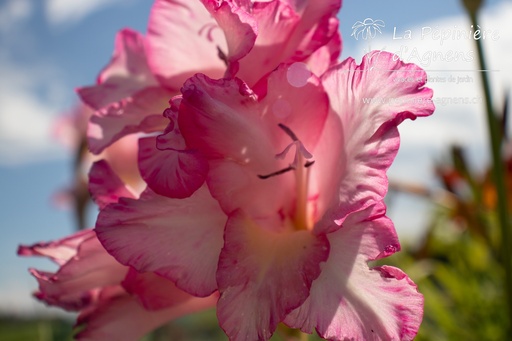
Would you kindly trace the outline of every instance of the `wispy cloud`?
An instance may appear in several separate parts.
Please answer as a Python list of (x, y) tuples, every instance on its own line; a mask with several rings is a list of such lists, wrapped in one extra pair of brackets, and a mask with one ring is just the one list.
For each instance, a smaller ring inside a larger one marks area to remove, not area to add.
[(31, 30), (31, 20), (34, 16), (36, 3), (30, 0), (10, 0), (0, 4), (0, 159), (0, 165), (13, 165), (64, 156), (61, 148), (51, 136), (54, 119), (62, 110), (66, 102), (65, 98), (66, 88), (63, 82), (62, 71), (52, 63), (36, 57), (37, 50), (33, 43), (36, 36)]
[(0, 32), (4, 33), (8, 31), (13, 25), (17, 25), (19, 22), (27, 20), (31, 15), (34, 9), (33, 6), (35, 5), (29, 0), (8, 0), (3, 3), (0, 7)]
[(47, 20), (49, 23), (54, 25), (65, 24), (79, 21), (94, 12), (102, 9), (120, 0), (72, 0), (74, 1), (66, 0), (45, 0), (45, 12)]
[(52, 136), (52, 128), (56, 117), (62, 109), (63, 85), (58, 83), (55, 76), (58, 72), (50, 67), (35, 67), (21, 66), (4, 59), (0, 59), (0, 102), (0, 165), (12, 165), (49, 159), (63, 156), (63, 151)]

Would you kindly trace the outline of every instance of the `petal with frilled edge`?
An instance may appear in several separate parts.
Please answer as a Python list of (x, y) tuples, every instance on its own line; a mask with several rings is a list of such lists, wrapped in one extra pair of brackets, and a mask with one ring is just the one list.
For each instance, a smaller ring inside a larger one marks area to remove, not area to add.
[(342, 45), (342, 40), (340, 32), (336, 31), (329, 42), (316, 50), (305, 62), (308, 66), (312, 73), (320, 77), (322, 75), (330, 68), (338, 63), (339, 57), (341, 53)]
[(80, 88), (77, 91), (83, 102), (94, 109), (98, 110), (121, 100), (146, 87), (155, 86), (158, 84), (150, 71), (147, 63), (144, 45), (144, 37), (138, 32), (128, 29), (123, 29), (116, 36), (114, 53), (110, 62), (103, 70), (100, 74), (97, 81), (97, 85)]
[(227, 218), (216, 201), (212, 198), (207, 189), (203, 187), (186, 199), (172, 199), (158, 195), (150, 190), (146, 190), (138, 200), (120, 198), (119, 203), (109, 205), (100, 212), (96, 225), (98, 237), (108, 252), (123, 264), (128, 265), (141, 272), (154, 272), (173, 281), (181, 289), (195, 296), (208, 296), (217, 289), (216, 274), (218, 259), (223, 243), (223, 230)]
[(153, 72), (162, 84), (169, 88), (178, 90), (186, 79), (197, 72), (204, 72), (215, 78), (221, 78), (226, 68), (225, 62), (218, 55), (218, 50), (227, 51), (225, 37), (215, 20), (200, 1), (178, 0), (156, 0), (152, 7), (148, 26), (147, 47), (149, 64)]
[(120, 296), (105, 300), (94, 309), (80, 314), (77, 321), (77, 326), (83, 329), (75, 337), (77, 341), (111, 341), (115, 340), (130, 341), (136, 341), (141, 339), (145, 335), (161, 325), (176, 318), (207, 309), (214, 306), (217, 300), (216, 294), (206, 298), (192, 298), (180, 304), (165, 309), (154, 311), (148, 311), (143, 308), (135, 298), (127, 295), (120, 295)]
[[(329, 170), (324, 168), (318, 175), (312, 168), (312, 177), (320, 178), (321, 186), (328, 192), (333, 189), (332, 182), (339, 182), (339, 186), (335, 188), (337, 197), (332, 203), (332, 212), (326, 216), (326, 225), (320, 223), (317, 227), (328, 228), (332, 219), (341, 219), (353, 210), (358, 210), (371, 201), (376, 202), (383, 198), (387, 191), (388, 183), (386, 173), (397, 153), (400, 141), (397, 127), (402, 121), (432, 114), (434, 106), (431, 100), (432, 90), (424, 87), (426, 79), (426, 72), (414, 64), (408, 64), (396, 59), (395, 55), (380, 51), (375, 51), (364, 56), (362, 63), (358, 66), (351, 57), (327, 72), (322, 78), (322, 82), (328, 94), (333, 110), (338, 114), (342, 129), (338, 134), (343, 137), (343, 146), (340, 151), (334, 147), (332, 157), (341, 161)], [(414, 82), (401, 82), (400, 79), (414, 79)]]
[[(81, 241), (75, 248), (76, 254), (60, 267), (56, 273), (47, 272), (31, 269), (31, 273), (37, 280), (39, 284), (39, 291), (34, 294), (39, 299), (50, 305), (55, 305), (67, 310), (79, 310), (92, 304), (97, 298), (95, 292), (105, 286), (119, 284), (129, 269), (118, 263), (113, 257), (109, 255), (99, 242), (92, 230), (86, 230), (71, 237)], [(27, 251), (32, 250), (36, 254), (46, 255), (55, 247), (49, 242), (45, 247), (51, 250), (41, 250), (46, 248), (41, 244), (30, 247), (22, 247), (26, 250), (19, 254), (28, 255)]]
[(340, 5), (340, 0), (330, 0), (326, 1), (308, 1), (300, 4), (292, 2), (279, 1), (261, 2), (254, 3), (251, 13), (256, 21), (258, 29), (258, 35), (253, 49), (245, 57), (240, 60), (240, 68), (238, 76), (252, 86), (261, 78), (271, 72), (281, 63), (290, 63), (296, 61), (304, 61), (315, 51), (329, 42), (338, 30), (338, 22), (336, 15)]
[[(243, 206), (256, 212), (274, 212), (284, 199), (286, 193), (274, 189), (287, 179), (272, 178), (265, 181), (258, 178), (258, 174), (267, 174), (288, 165), (283, 162), (279, 163), (274, 154), (282, 151), (273, 146), (274, 137), (266, 122), (261, 119), (262, 112), (252, 91), (239, 79), (213, 80), (199, 73), (187, 81), (182, 89), (183, 93), (178, 119), (179, 127), (188, 147), (199, 152), (210, 161), (210, 167), (208, 185), (213, 195), (219, 202), (224, 211), (230, 213), (234, 208)], [(276, 133), (280, 131), (276, 124), (271, 127)], [(252, 208), (247, 203), (256, 203)], [(267, 193), (275, 193), (271, 197)], [(285, 135), (281, 130), (280, 135)]]
[(147, 137), (139, 140), (139, 168), (142, 176), (150, 188), (158, 194), (172, 198), (184, 198), (188, 197), (201, 187), (205, 180), (208, 170), (208, 163), (201, 155), (194, 151), (162, 150), (157, 149), (157, 137)]
[(23, 256), (34, 256), (47, 257), (54, 262), (60, 265), (64, 264), (76, 255), (79, 245), (86, 240), (90, 238), (95, 233), (90, 230), (84, 230), (75, 233), (67, 237), (55, 241), (39, 243), (30, 246), (24, 245), (20, 245), (18, 248), (18, 255)]
[(269, 2), (259, 2), (255, 3), (252, 9), (252, 14), (257, 23), (258, 33), (255, 45), (251, 51), (243, 58), (239, 62), (239, 71), (236, 75), (252, 86), (260, 79), (268, 74), (280, 64), (287, 61), (289, 56), (285, 54), (286, 46), (288, 39), (300, 20), (300, 16), (296, 13), (286, 4), (281, 1), (273, 1)]
[(253, 47), (258, 33), (255, 21), (253, 17), (248, 11), (247, 6), (230, 1), (202, 0), (202, 2), (217, 22), (219, 28), (223, 30), (227, 45), (227, 51), (218, 51), (227, 55), (222, 56), (230, 69), (234, 67), (230, 64), (236, 65), (232, 71), (228, 70), (227, 73), (230, 76), (234, 76), (238, 70), (237, 61), (249, 53)]
[(231, 340), (269, 340), (278, 325), (290, 311), (302, 304), (309, 294), (311, 282), (319, 276), (321, 263), (328, 257), (329, 247), (325, 237), (316, 237), (306, 231), (291, 231), (279, 233), (274, 232), (266, 225), (274, 223), (269, 221), (255, 221), (239, 210), (231, 215), (226, 226), (225, 241), (220, 258), (217, 279), (221, 296), (217, 305), (217, 313), (220, 325)]
[(94, 201), (99, 207), (100, 209), (111, 203), (117, 202), (121, 197), (130, 198), (135, 198), (136, 196), (131, 189), (126, 186), (113, 171), (109, 165), (105, 160), (101, 160), (94, 163), (89, 172), (89, 191)]
[(301, 16), (301, 20), (287, 43), (287, 54), (292, 54), (292, 60), (302, 60), (308, 57), (318, 49), (329, 43), (333, 37), (339, 33), (337, 15), (341, 6), (341, 0), (332, 0), (318, 1), (311, 0), (307, 1), (292, 1), (297, 11)]
[(131, 267), (126, 277), (121, 284), (126, 291), (132, 295), (136, 296), (139, 301), (146, 310), (159, 310), (178, 305), (194, 297), (193, 296), (177, 288), (173, 282), (152, 272), (140, 273)]
[(135, 133), (144, 132), (146, 133), (164, 131), (167, 122), (161, 113), (167, 108), (169, 99), (172, 97), (173, 93), (158, 87), (150, 87), (135, 93), (132, 97), (126, 98), (94, 113), (90, 120), (87, 133), (88, 135), (88, 143), (90, 151), (96, 154), (100, 153), (107, 147), (124, 136)]
[(418, 331), (423, 316), (423, 296), (417, 291), (417, 287), (401, 270), (388, 266), (369, 268), (367, 262), (389, 256), (399, 249), (398, 240), (392, 222), (386, 217), (384, 204), (380, 203), (348, 216), (339, 230), (327, 235), (331, 248), (329, 258), (323, 267), (321, 275), (313, 283), (310, 296), (302, 306), (294, 311), (286, 318), (285, 323), (294, 328), (299, 328), (310, 334), (314, 328), (323, 338), (331, 340), (352, 340), (356, 341), (377, 340), (412, 340)]

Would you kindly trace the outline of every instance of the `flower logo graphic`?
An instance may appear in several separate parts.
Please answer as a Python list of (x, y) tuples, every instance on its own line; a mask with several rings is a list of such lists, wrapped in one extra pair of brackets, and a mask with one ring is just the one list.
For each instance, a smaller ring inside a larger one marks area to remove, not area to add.
[(381, 28), (385, 27), (384, 21), (380, 20), (374, 20), (370, 18), (367, 18), (362, 21), (357, 21), (352, 27), (353, 30), (351, 36), (355, 36), (354, 37), (357, 41), (361, 35), (363, 40), (370, 39), (375, 37), (377, 32), (382, 33)]

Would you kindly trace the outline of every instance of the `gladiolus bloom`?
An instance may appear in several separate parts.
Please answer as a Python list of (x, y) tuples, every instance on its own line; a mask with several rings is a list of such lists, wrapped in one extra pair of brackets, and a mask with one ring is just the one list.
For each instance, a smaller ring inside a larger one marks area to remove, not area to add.
[[(380, 52), (366, 55), (360, 66), (350, 59), (330, 69), (320, 79), (310, 73), (301, 87), (287, 77), (291, 66), (284, 65), (270, 74), (255, 92), (239, 78), (215, 80), (199, 74), (187, 80), (181, 90), (182, 95), (174, 99), (169, 127), (159, 140), (164, 158), (154, 159), (174, 163), (180, 155), (188, 155), (190, 161), (169, 166), (164, 163), (155, 166), (163, 169), (185, 167), (189, 173), (199, 164), (204, 184), (188, 198), (176, 199), (159, 196), (148, 189), (138, 200), (126, 199), (105, 207), (98, 219), (96, 231), (105, 248), (119, 261), (140, 271), (152, 271), (173, 281), (179, 288), (195, 296), (206, 296), (217, 290), (221, 293), (217, 308), (219, 322), (231, 340), (268, 340), (280, 321), (309, 332), (314, 328), (325, 338), (340, 340), (349, 337), (359, 340), (375, 337), (382, 339), (412, 339), (417, 332), (422, 314), (422, 298), (415, 286), (400, 270), (389, 267), (370, 269), (366, 262), (388, 256), (400, 249), (392, 223), (385, 216), (385, 207), (382, 201), (387, 189), (386, 172), (398, 150), (399, 140), (397, 125), (405, 119), (429, 115), (433, 112), (432, 91), (421, 84), (393, 82), (398, 73), (425, 79), (425, 73), (414, 65), (396, 61), (391, 54)], [(401, 101), (368, 101), (364, 99), (392, 97)], [(169, 183), (180, 180), (175, 173), (168, 173)]]

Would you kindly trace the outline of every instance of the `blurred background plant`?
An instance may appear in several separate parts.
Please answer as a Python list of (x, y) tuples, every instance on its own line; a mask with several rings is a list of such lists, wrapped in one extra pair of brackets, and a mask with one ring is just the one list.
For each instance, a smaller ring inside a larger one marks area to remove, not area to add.
[[(490, 169), (480, 174), (468, 168), (463, 147), (453, 146), (445, 161), (440, 163), (435, 171), (442, 188), (434, 191), (423, 187), (396, 183), (391, 184), (391, 196), (398, 191), (421, 196), (435, 204), (432, 217), (424, 236), (418, 245), (404, 245), (402, 251), (391, 257), (389, 262), (403, 268), (417, 284), (420, 291), (425, 297), (425, 308), (423, 322), (416, 340), (506, 340), (510, 339), (506, 297), (508, 289), (505, 284), (505, 271), (501, 253), (502, 239), (496, 216), (496, 189), (491, 180)], [(512, 159), (509, 155), (506, 159), (508, 180), (512, 178)], [(507, 188), (509, 194), (512, 188)]]

